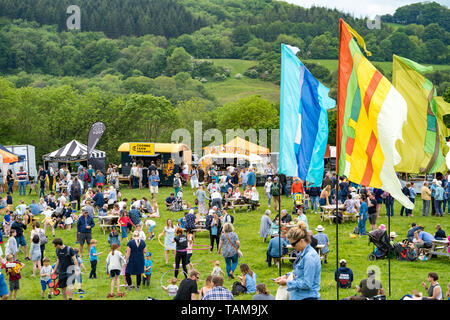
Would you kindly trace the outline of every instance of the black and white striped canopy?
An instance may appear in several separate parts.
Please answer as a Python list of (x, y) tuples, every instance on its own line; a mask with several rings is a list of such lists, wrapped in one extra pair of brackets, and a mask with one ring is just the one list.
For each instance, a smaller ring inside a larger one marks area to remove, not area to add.
[[(75, 140), (73, 140), (65, 146), (51, 153), (44, 155), (43, 157), (45, 161), (87, 161), (87, 146)], [(94, 149), (91, 154), (91, 158), (105, 158), (106, 155), (104, 151)]]

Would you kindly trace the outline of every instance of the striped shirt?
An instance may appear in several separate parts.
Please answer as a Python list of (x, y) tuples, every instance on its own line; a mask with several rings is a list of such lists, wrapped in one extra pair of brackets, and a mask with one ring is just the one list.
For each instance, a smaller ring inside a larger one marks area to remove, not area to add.
[(19, 171), (17, 174), (17, 179), (21, 181), (22, 181), (26, 180), (28, 175), (27, 172), (23, 171)]

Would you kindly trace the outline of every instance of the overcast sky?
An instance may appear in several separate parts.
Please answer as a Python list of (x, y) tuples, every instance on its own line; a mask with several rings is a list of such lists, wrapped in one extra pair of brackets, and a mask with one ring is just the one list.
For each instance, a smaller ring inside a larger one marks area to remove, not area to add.
[[(356, 17), (367, 16), (373, 19), (376, 15), (393, 14), (397, 8), (406, 5), (418, 2), (423, 2), (425, 1), (409, 0), (284, 0), (284, 1), (302, 6), (308, 8), (314, 5), (333, 9), (335, 8), (347, 13), (354, 14)], [(448, 7), (450, 6), (450, 0), (433, 0)]]

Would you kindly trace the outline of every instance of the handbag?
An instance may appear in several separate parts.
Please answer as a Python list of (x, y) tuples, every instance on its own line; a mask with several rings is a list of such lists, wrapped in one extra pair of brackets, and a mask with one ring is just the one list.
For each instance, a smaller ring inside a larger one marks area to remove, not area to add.
[(239, 258), (242, 258), (243, 256), (243, 255), (242, 251), (234, 246), (234, 245), (228, 236), (229, 235), (225, 232), (224, 232), (228, 240), (232, 246), (237, 252)]

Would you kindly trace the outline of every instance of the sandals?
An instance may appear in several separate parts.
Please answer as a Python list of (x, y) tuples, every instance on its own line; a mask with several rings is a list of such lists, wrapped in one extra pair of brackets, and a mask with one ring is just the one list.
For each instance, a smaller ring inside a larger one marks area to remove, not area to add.
[(117, 295), (119, 297), (123, 297), (126, 295), (124, 293), (120, 292), (118, 292)]
[(107, 298), (113, 298), (114, 296), (114, 294), (109, 293), (107, 296)]

